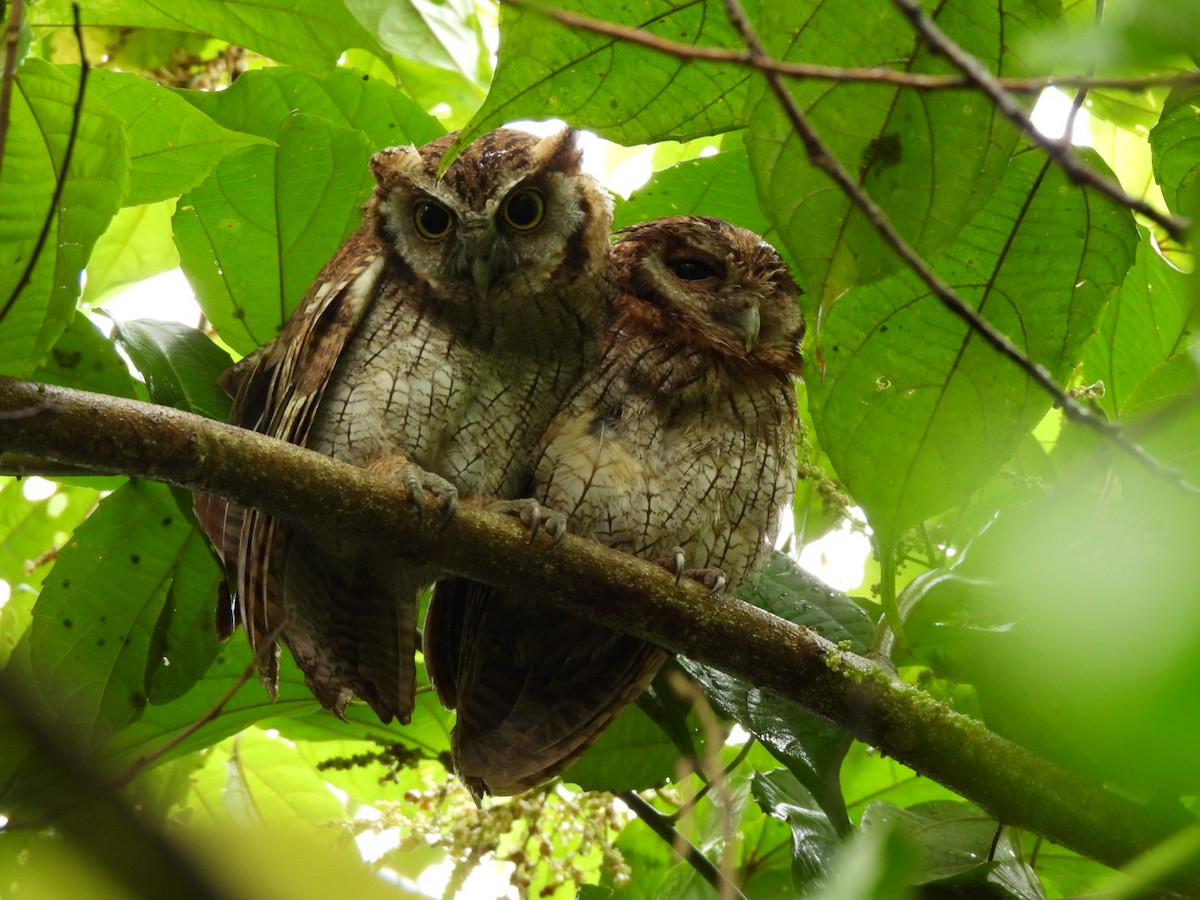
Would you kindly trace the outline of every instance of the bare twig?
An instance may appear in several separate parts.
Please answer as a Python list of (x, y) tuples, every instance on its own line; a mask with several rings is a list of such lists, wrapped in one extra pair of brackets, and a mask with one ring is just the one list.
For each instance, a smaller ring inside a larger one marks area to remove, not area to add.
[(21, 27), (23, 16), (23, 0), (13, 0), (8, 19), (5, 28), (5, 53), (3, 71), (0, 82), (0, 174), (4, 162), (10, 118), (12, 94), (14, 84)]
[[(827, 66), (754, 57), (750, 52), (694, 45), (659, 37), (641, 29), (629, 27), (524, 0), (505, 0), (506, 5), (519, 7), (554, 20), (565, 26), (610, 37), (617, 41), (636, 44), (677, 58), (731, 64), (779, 74), (787, 77), (842, 82), (876, 83), (928, 91), (979, 87), (967, 76), (922, 74), (877, 67), (864, 68)], [(1083, 75), (1055, 75), (1027, 78), (997, 78), (996, 82), (1009, 92), (1037, 94), (1049, 87), (1085, 87), (1140, 91), (1152, 87), (1200, 84), (1200, 70), (1179, 73), (1131, 77)]]
[(1071, 151), (1069, 141), (1059, 141), (1042, 135), (1035, 127), (1028, 114), (1015, 99), (977, 59), (950, 39), (922, 9), (917, 0), (892, 0), (895, 6), (905, 15), (934, 51), (944, 56), (987, 96), (1001, 113), (1021, 129), (1051, 157), (1077, 183), (1084, 184), (1116, 202), (1145, 216), (1168, 231), (1176, 240), (1183, 240), (1190, 226), (1189, 220), (1159, 210), (1145, 201), (1128, 195), (1117, 182), (1105, 177), (1079, 160)]
[(78, 135), (89, 70), (83, 38), (79, 3), (72, 3), (73, 29), (80, 56), (80, 69), (78, 93), (73, 107), (72, 120), (61, 168), (44, 222), (26, 266), (4, 306), (0, 310), (0, 322), (5, 318), (29, 282), (46, 244), (52, 226), (56, 218), (68, 175), (70, 165)]
[(235, 681), (233, 685), (211, 708), (169, 740), (133, 761), (126, 769), (114, 777), (111, 782), (114, 787), (121, 787), (132, 781), (138, 774), (172, 750), (205, 725), (218, 717), (226, 705), (248, 681), (256, 669), (252, 662)]
[[(1091, 427), (1115, 443), (1158, 475), (1193, 493), (1200, 493), (1200, 489), (1187, 482), (1179, 472), (1165, 465), (1127, 437), (1121, 428), (1070, 397), (1056, 382), (1044, 366), (1032, 360), (940, 279), (894, 227), (884, 212), (865, 192), (830, 152), (798, 106), (778, 73), (765, 71), (764, 76), (804, 146), (810, 162), (826, 173), (864, 215), (884, 240), (948, 310), (966, 322), (971, 329), (996, 350), (1015, 364), (1052, 397), (1068, 418)], [(738, 0), (724, 0), (730, 19), (755, 57), (765, 59), (766, 53)]]
[(676, 811), (669, 816), (672, 821), (676, 821), (682, 818), (688, 813), (712, 790), (715, 783), (719, 781), (727, 781), (730, 776), (742, 763), (756, 744), (756, 739), (751, 735), (740, 749), (736, 757), (714, 777), (704, 782), (691, 797), (682, 803)]
[(694, 845), (675, 828), (670, 817), (662, 813), (633, 791), (627, 791), (617, 795), (651, 830), (663, 840), (702, 877), (717, 891), (720, 897), (747, 900), (746, 896)]

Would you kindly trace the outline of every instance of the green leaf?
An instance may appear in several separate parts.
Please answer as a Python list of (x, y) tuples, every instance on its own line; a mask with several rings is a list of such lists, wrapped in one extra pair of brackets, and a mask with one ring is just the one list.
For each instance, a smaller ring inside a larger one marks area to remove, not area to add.
[[(895, 228), (927, 259), (954, 243), (963, 225), (986, 202), (1002, 176), (1019, 134), (994, 107), (974, 91), (916, 91), (875, 84), (833, 83), (815, 79), (789, 80), (791, 96), (834, 156), (888, 216)], [(763, 209), (782, 234), (813, 304), (823, 312), (847, 289), (883, 278), (900, 267), (900, 260), (825, 173), (809, 162), (802, 142), (773, 93), (759, 85), (752, 101), (747, 145)], [(957, 73), (948, 61), (931, 51), (894, 6), (885, 3), (866, 10), (857, 5), (777, 0), (765, 3), (759, 28), (769, 52), (788, 61), (839, 66), (876, 66), (885, 58), (910, 73)], [(937, 25), (995, 74), (1020, 75), (1025, 68), (1013, 51), (1030, 31), (1053, 20), (1058, 6), (1049, 0), (1019, 0), (1015, 3), (971, 0), (938, 5), (933, 14)]]
[[(1174, 89), (1165, 102), (1161, 119), (1150, 133), (1150, 143), (1153, 159), (1155, 177), (1162, 188), (1163, 194), (1169, 208), (1180, 215), (1195, 217), (1200, 211), (1200, 124), (1197, 108), (1200, 103), (1200, 87), (1185, 86)], [(1200, 0), (1194, 3), (1200, 15)]]
[[(845, 831), (849, 824), (838, 781), (838, 769), (851, 740), (848, 735), (824, 719), (768, 691), (707, 666), (681, 659), (681, 663), (705, 688), (713, 704), (723, 714), (738, 721), (802, 782), (837, 828)], [(810, 628), (835, 643), (846, 641), (854, 651), (863, 652), (871, 639), (872, 624), (862, 609), (845, 595), (832, 590), (777, 552), (760, 579), (741, 592), (742, 599), (783, 618)]]
[(230, 404), (229, 399), (216, 383), (217, 377), (232, 364), (230, 357), (202, 332), (177, 322), (142, 319), (124, 322), (114, 321), (114, 337), (145, 379), (153, 402), (202, 415), (222, 421), (227, 420)]
[(403, 60), (414, 60), (462, 75), (476, 84), (486, 84), (491, 75), (487, 49), (476, 5), (472, 0), (401, 0), (346, 0), (347, 8), (369, 33), (375, 36), (382, 47)]
[(173, 221), (182, 263), (203, 310), (227, 344), (244, 355), (274, 337), (327, 260), (360, 221), (360, 207), (374, 185), (366, 164), (374, 147), (413, 142), (421, 144), (441, 133), (441, 126), (397, 90), (345, 69), (323, 78), (288, 69), (268, 69), (241, 77), (229, 90), (218, 93), (186, 92), (187, 99), (227, 127), (258, 134), (278, 142), (276, 148), (258, 147), (223, 161), (206, 181), (182, 199)]
[(227, 90), (218, 92), (179, 91), (183, 98), (227, 128), (276, 140), (284, 124), (297, 112), (323, 118), (334, 124), (356, 129), (364, 133), (373, 149), (404, 144), (421, 145), (442, 135), (445, 129), (406, 95), (382, 81), (348, 69), (339, 69), (324, 77), (289, 68), (275, 67), (246, 73)]
[(9, 600), (0, 607), (0, 667), (6, 664), (15, 645), (30, 625), (32, 608), (43, 579), (48, 572), (54, 555), (88, 514), (98, 498), (96, 491), (80, 487), (58, 488), (54, 494), (42, 500), (28, 500), (24, 495), (24, 481), (4, 477), (0, 482), (0, 581), (7, 582), (10, 592)]
[[(813, 417), (821, 443), (840, 476), (863, 507), (880, 544), (890, 547), (906, 528), (965, 499), (1009, 458), (1023, 437), (1047, 412), (1051, 398), (939, 303), (914, 274), (905, 273), (849, 293), (829, 311), (814, 350), (823, 365), (810, 367), (807, 384)], [(953, 248), (933, 264), (936, 273), (1031, 358), (1061, 383), (1076, 365), (1086, 341), (1096, 330), (1101, 312), (1131, 265), (1137, 238), (1130, 215), (1070, 184), (1062, 173), (1034, 152), (1017, 156), (992, 200), (960, 233)]]
[(71, 323), (58, 339), (42, 364), (33, 374), (34, 379), (42, 382), (128, 398), (136, 398), (136, 391), (127, 366), (116, 351), (114, 346), (86, 316), (77, 313)]
[(916, 895), (911, 889), (914, 877), (919, 869), (919, 852), (905, 833), (895, 828), (880, 827), (873, 829), (860, 831), (833, 862), (831, 869), (818, 890), (809, 895), (817, 900), (905, 900)]
[(27, 59), (15, 81), (0, 177), (0, 303), (0, 374), (27, 376), (71, 320), (83, 270), (92, 247), (118, 209), (128, 182), (128, 155), (121, 123), (104, 105), (90, 98), (85, 102), (61, 203), (32, 276), (18, 298), (14, 296), (45, 222), (66, 149), (79, 87), (77, 79), (38, 59)]
[(207, 553), (199, 559), (194, 551), (201, 538), (181, 515), (167, 487), (151, 483), (133, 482), (101, 501), (95, 513), (76, 531), (73, 542), (62, 550), (34, 609), (34, 620), (28, 636), (34, 677), (40, 694), (58, 714), (61, 725), (74, 728), (85, 745), (94, 745), (123, 725), (138, 718), (147, 703), (145, 675), (153, 631), (166, 603), (210, 602), (216, 587), (215, 570)]
[(885, 803), (871, 804), (863, 815), (863, 831), (898, 829), (905, 833), (919, 850), (922, 861), (920, 874), (912, 883), (922, 885), (943, 884), (960, 886), (975, 885), (993, 887), (997, 895), (1018, 900), (1042, 900), (1045, 894), (1035, 874), (1021, 857), (1021, 850), (1011, 829), (1006, 829), (997, 841), (998, 823), (970, 804), (960, 802), (936, 801), (904, 809)]
[(254, 135), (225, 129), (173, 92), (136, 75), (99, 69), (91, 73), (88, 89), (121, 120), (126, 130), (131, 168), (129, 189), (124, 199), (125, 207), (145, 204), (176, 197), (199, 184), (225, 156), (267, 141)]
[(794, 886), (798, 890), (823, 874), (841, 846), (839, 832), (820, 809), (806, 788), (789, 771), (780, 769), (773, 772), (756, 774), (752, 781), (752, 795), (761, 808), (770, 815), (787, 823), (792, 833), (792, 873)]
[(643, 790), (664, 785), (674, 777), (680, 757), (678, 749), (658, 725), (636, 704), (622, 711), (591, 748), (563, 774), (563, 781), (576, 784), (584, 790), (618, 793), (629, 790)]
[(85, 285), (82, 298), (83, 303), (93, 307), (102, 303), (114, 291), (179, 266), (179, 257), (171, 234), (171, 219), (176, 203), (172, 199), (157, 203), (123, 208), (117, 213), (109, 227), (97, 241), (87, 264)]
[(366, 166), (371, 149), (361, 133), (312, 115), (298, 114), (284, 122), (278, 134), (279, 148), (257, 148), (222, 163), (208, 180), (181, 200), (173, 221), (182, 264), (204, 312), (226, 343), (244, 355), (274, 337), (317, 275), (323, 263), (359, 222), (359, 206), (371, 191), (372, 181)]
[(1100, 330), (1088, 344), (1084, 358), (1085, 384), (1101, 378), (1106, 390), (1099, 402), (1111, 418), (1125, 418), (1124, 408), (1130, 397), (1158, 366), (1183, 348), (1192, 305), (1189, 280), (1167, 263), (1155, 250), (1145, 235), (1137, 247), (1135, 262), (1106, 311)]
[(620, 228), (654, 218), (676, 215), (706, 215), (721, 218), (753, 231), (770, 240), (772, 228), (755, 199), (754, 184), (745, 149), (739, 148), (709, 157), (685, 161), (658, 172), (627, 201), (617, 203), (613, 228)]
[[(513, 120), (561, 118), (625, 145), (670, 139), (685, 140), (732, 130), (745, 124), (744, 105), (751, 74), (742, 67), (686, 61), (613, 38), (563, 26), (532, 9), (502, 7), (500, 46), (495, 77), (486, 102), (462, 133), (463, 142)], [(694, 2), (663, 0), (615, 5), (597, 0), (574, 0), (549, 6), (645, 31), (655, 36), (686, 44), (742, 49), (717, 0)]]
[[(174, 0), (105, 0), (88, 5), (82, 14), (86, 26), (108, 25), (184, 31), (210, 35), (253, 50), (280, 62), (317, 70), (327, 70), (333, 67), (339, 55), (348, 48), (360, 46), (378, 53), (379, 47), (346, 10), (344, 3), (321, 0), (189, 0), (184, 7)], [(31, 7), (30, 19), (33, 24), (51, 26), (70, 21), (70, 4), (64, 0), (44, 0)]]

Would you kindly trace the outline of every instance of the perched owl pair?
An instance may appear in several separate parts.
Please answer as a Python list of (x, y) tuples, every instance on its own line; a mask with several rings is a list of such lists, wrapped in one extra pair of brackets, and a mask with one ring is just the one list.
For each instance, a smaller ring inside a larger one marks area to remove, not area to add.
[[(533, 499), (565, 517), (570, 531), (647, 559), (683, 556), (690, 565), (720, 569), (734, 588), (761, 566), (795, 483), (795, 393), (802, 325), (792, 278), (777, 253), (755, 235), (714, 219), (676, 216), (624, 229), (610, 246), (611, 202), (598, 183), (582, 171), (573, 131), (542, 138), (501, 128), (469, 144), (439, 178), (437, 170), (453, 134), (419, 148), (389, 148), (371, 159), (377, 185), (359, 228), (326, 266), (279, 337), (228, 371), (224, 384), (234, 397), (231, 421), (401, 480), (419, 509), (428, 488), (449, 518), (459, 498)], [(519, 793), (560, 773), (651, 680), (667, 655), (652, 645), (464, 578), (439, 582), (425, 622), (424, 659), (440, 698), (458, 713), (452, 740), (456, 769), (476, 795)], [(274, 518), (209, 496), (197, 496), (197, 515), (228, 571), (236, 600), (218, 620), (222, 637), (244, 624), (264, 683), (275, 693), (279, 639), (287, 644), (319, 702), (340, 716), (352, 696), (364, 699), (384, 722), (412, 717), (418, 596), (442, 573), (422, 560), (384, 554), (373, 545)]]

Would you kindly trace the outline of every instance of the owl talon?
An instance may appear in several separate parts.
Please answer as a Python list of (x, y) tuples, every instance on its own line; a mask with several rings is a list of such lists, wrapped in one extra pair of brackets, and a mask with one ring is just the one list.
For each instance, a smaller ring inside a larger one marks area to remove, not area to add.
[(715, 594), (721, 591), (728, 581), (723, 570), (714, 567), (686, 569), (686, 555), (681, 547), (675, 546), (668, 551), (669, 555), (654, 561), (674, 575), (676, 586), (685, 577), (700, 584), (706, 588), (710, 594)]
[(565, 516), (531, 499), (497, 500), (487, 506), (490, 511), (519, 518), (529, 531), (529, 544), (533, 543), (538, 533), (544, 530), (549, 538), (551, 548), (558, 546), (567, 530)]
[[(458, 491), (454, 485), (440, 476), (427, 472), (413, 464), (405, 464), (399, 476), (407, 494), (408, 500), (420, 523), (424, 524), (427, 509), (426, 490), (437, 496), (437, 505), (440, 510), (439, 530), (445, 528), (452, 520), (457, 510), (458, 500)], [(381, 466), (374, 466), (375, 470), (380, 470)]]

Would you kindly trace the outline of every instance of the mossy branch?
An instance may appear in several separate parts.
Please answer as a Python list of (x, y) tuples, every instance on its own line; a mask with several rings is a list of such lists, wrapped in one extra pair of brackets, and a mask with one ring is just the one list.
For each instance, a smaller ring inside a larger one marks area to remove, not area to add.
[(979, 805), (1005, 824), (1026, 828), (1107, 865), (1120, 866), (1168, 837), (1178, 824), (1159, 820), (1145, 808), (1087, 782), (1003, 738), (813, 633), (729, 596), (708, 596), (700, 585), (675, 580), (658, 566), (569, 535), (552, 550), (541, 537), (531, 544), (518, 522), (465, 503), (445, 530), (416, 518), (400, 485), (299, 447), (170, 408), (0, 377), (0, 452), (101, 472), (118, 472), (216, 494), (282, 516), (361, 536), (388, 550), (435, 561), (446, 570), (534, 596), (601, 624), (626, 631), (772, 691), (823, 716), (856, 737)]

